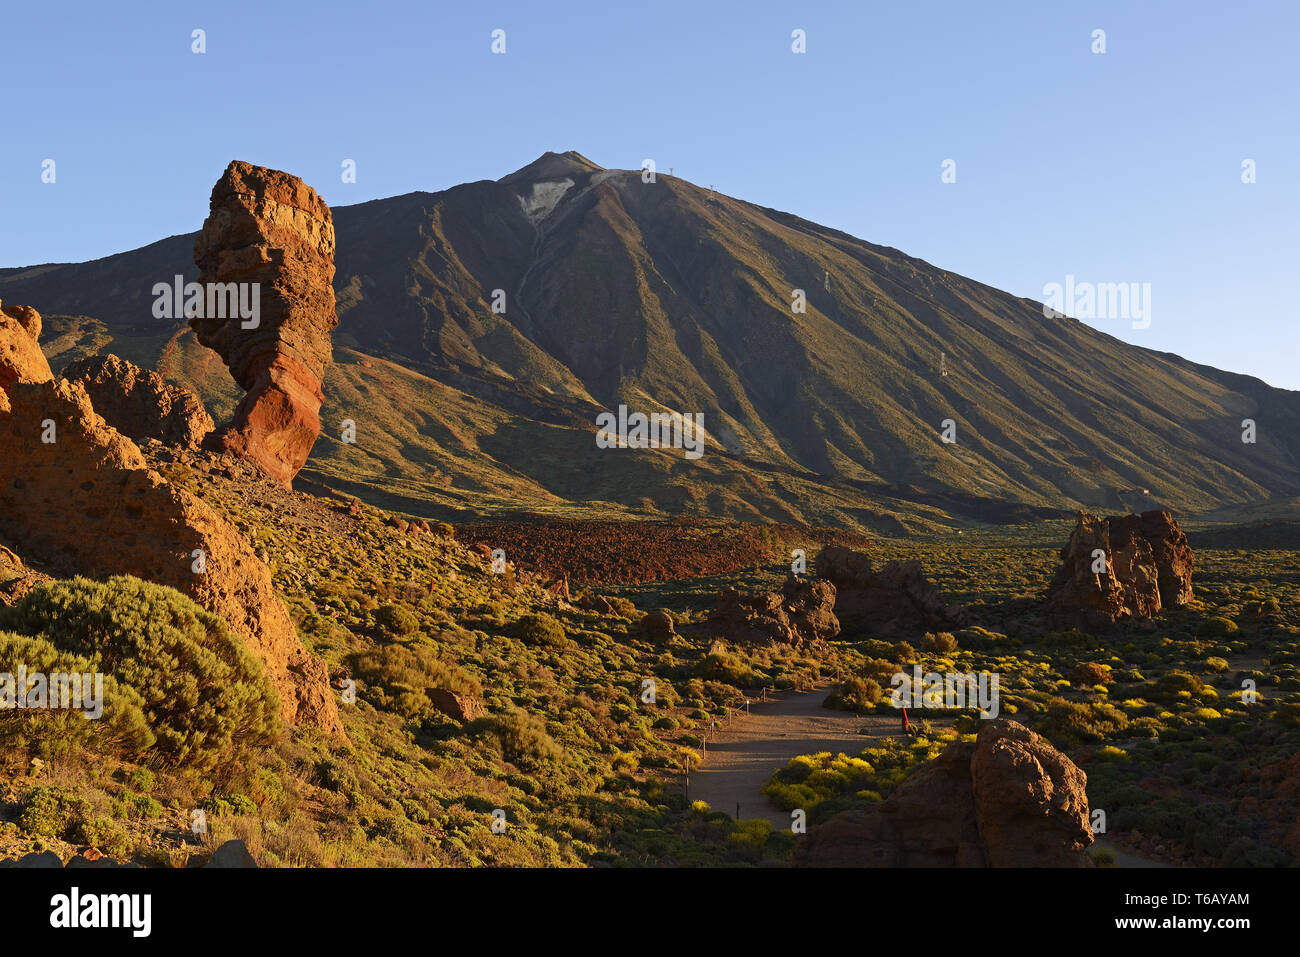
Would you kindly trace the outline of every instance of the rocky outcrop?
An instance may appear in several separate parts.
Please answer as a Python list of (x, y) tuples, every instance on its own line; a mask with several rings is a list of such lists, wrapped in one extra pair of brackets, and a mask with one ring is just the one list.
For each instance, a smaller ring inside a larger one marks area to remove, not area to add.
[(38, 339), (41, 328), (41, 319), (36, 310), (25, 306), (4, 306), (0, 303), (0, 391), (6, 391), (15, 382), (41, 382), (49, 379), (52, 375), (49, 365), (38, 344)]
[(159, 374), (112, 355), (86, 357), (69, 364), (62, 372), (63, 378), (78, 382), (85, 388), (97, 413), (117, 431), (134, 440), (158, 439), (166, 444), (182, 448), (197, 448), (214, 425), (198, 397), (190, 390), (170, 385)]
[(147, 466), (138, 446), (112, 428), (95, 411), (83, 386), (61, 378), (38, 383), (14, 383), (0, 398), (0, 534), (51, 567), (96, 577), (127, 574), (176, 588), (225, 620), (262, 662), (282, 701), (283, 717), (291, 723), (313, 724), (335, 734), (342, 730), (324, 663), (305, 652), (284, 606), (272, 586), (270, 572), (231, 523), (191, 493), (171, 485)]
[(780, 643), (800, 648), (817, 645), (838, 635), (840, 624), (834, 612), (836, 588), (827, 581), (800, 579), (788, 575), (781, 593), (771, 592), (744, 594), (733, 588), (725, 588), (719, 594), (717, 606), (708, 621), (709, 628), (734, 641), (750, 643)]
[(1191, 578), (1195, 558), (1186, 537), (1169, 511), (1156, 510), (1138, 514), (1100, 518), (1080, 512), (1074, 531), (1060, 553), (1061, 562), (1047, 591), (1048, 612), (1091, 626), (1103, 626), (1121, 619), (1153, 617), (1166, 609), (1181, 606), (1193, 597)]
[(255, 320), (239, 316), (195, 315), (189, 319), (199, 341), (219, 353), (245, 394), (231, 422), (210, 435), (205, 445), (213, 450), (228, 451), (257, 462), (276, 480), (287, 487), (305, 462), (320, 431), (321, 382), (332, 355), (330, 334), (337, 322), (333, 289), (335, 236), (330, 209), (309, 186), (290, 174), (233, 161), (211, 192), (210, 213), (194, 246), (200, 284), (241, 284), (248, 302), (256, 289), (257, 314)]
[(836, 594), (835, 613), (846, 627), (870, 627), (880, 634), (888, 634), (901, 629), (920, 630), (950, 627), (960, 623), (961, 609), (947, 603), (939, 592), (925, 577), (920, 562), (915, 560), (891, 561), (877, 570), (869, 556), (842, 546), (826, 546), (816, 558), (817, 577), (834, 584)]
[(1093, 841), (1084, 773), (1047, 741), (1018, 723), (1002, 719), (984, 724), (974, 742), (953, 743), (942, 754), (907, 778), (890, 797), (866, 810), (842, 812), (810, 830), (805, 840), (796, 845), (794, 863), (798, 866), (857, 867), (1092, 867), (1086, 849)]

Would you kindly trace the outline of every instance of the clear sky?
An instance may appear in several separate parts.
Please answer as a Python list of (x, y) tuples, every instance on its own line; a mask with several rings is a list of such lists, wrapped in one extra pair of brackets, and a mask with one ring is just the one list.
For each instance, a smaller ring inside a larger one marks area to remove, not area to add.
[[(766, 0), (512, 3), (260, 2), (87, 2), (6, 4), (3, 108), (0, 115), (0, 267), (96, 258), (200, 227), (210, 188), (231, 158), (300, 174), (333, 206), (503, 176), (547, 151), (577, 150), (605, 167), (639, 168), (646, 157), (690, 180), (890, 246), (1014, 294), (1041, 300), (1048, 282), (1150, 282), (1151, 326), (1140, 331), (1121, 318), (1091, 323), (1123, 339), (1300, 390), (1300, 2), (1218, 2), (770, 2)], [(505, 30), (506, 53), (491, 53), (494, 29)], [(806, 31), (806, 54), (791, 52), (795, 29)], [(356, 183), (341, 182), (345, 159), (356, 162)], [(191, 52), (196, 28), (206, 32), (206, 53)], [(946, 159), (955, 160), (956, 183), (940, 180)], [(45, 159), (55, 160), (55, 183), (41, 182)], [(1255, 161), (1256, 183), (1241, 182), (1246, 159)], [(1092, 53), (1098, 29), (1105, 31), (1106, 53)]]

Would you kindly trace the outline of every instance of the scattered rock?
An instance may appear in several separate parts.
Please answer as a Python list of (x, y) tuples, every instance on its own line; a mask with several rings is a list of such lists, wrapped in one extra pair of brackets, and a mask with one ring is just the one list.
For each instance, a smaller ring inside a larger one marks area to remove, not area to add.
[(729, 586), (720, 592), (717, 606), (707, 623), (733, 641), (749, 643), (770, 642), (788, 644), (798, 648), (818, 645), (840, 633), (840, 624), (833, 609), (836, 601), (836, 587), (828, 581), (799, 579), (788, 575), (781, 593), (767, 592), (746, 595)]
[(487, 709), (481, 700), (474, 696), (440, 688), (426, 688), (426, 695), (435, 708), (445, 715), (463, 723), (471, 721), (486, 715)]
[(660, 642), (668, 641), (677, 636), (674, 620), (668, 611), (661, 609), (650, 612), (643, 617), (641, 623), (641, 628), (646, 637), (653, 641)]
[(228, 840), (216, 849), (207, 863), (203, 866), (207, 868), (258, 868), (257, 864), (250, 854), (244, 841), (240, 840)]
[(53, 580), (51, 576), (30, 569), (17, 554), (0, 544), (0, 606), (15, 605), (33, 588), (41, 583)]
[(576, 601), (577, 607), (603, 615), (616, 615), (617, 611), (608, 599), (591, 592), (583, 592)]
[[(1185, 536), (1169, 511), (1157, 510), (1141, 514), (1100, 518), (1080, 512), (1076, 527), (1060, 553), (1061, 562), (1047, 591), (1048, 613), (1092, 627), (1103, 627), (1121, 619), (1150, 619), (1165, 609), (1183, 605), (1192, 598), (1191, 574), (1195, 558)], [(1104, 571), (1093, 570), (1103, 559), (1096, 554), (1104, 554)]]
[(928, 630), (952, 627), (961, 623), (962, 609), (945, 602), (938, 590), (925, 578), (921, 564), (916, 560), (890, 561), (876, 571), (869, 555), (841, 546), (826, 546), (816, 558), (817, 578), (834, 584), (836, 597), (834, 612), (845, 626), (870, 627), (883, 635), (900, 629)]
[(124, 435), (137, 441), (155, 439), (180, 448), (196, 449), (214, 426), (198, 397), (187, 389), (169, 385), (160, 375), (112, 355), (88, 357), (71, 363), (61, 372), (64, 378), (81, 383), (90, 397), (95, 410), (106, 422)]
[(1016, 722), (1001, 719), (985, 723), (974, 742), (956, 742), (902, 783), (890, 797), (868, 809), (843, 812), (810, 829), (806, 840), (795, 846), (794, 864), (810, 867), (1093, 867), (1086, 850), (1093, 841), (1084, 773), (1050, 743)]
[(62, 868), (63, 864), (61, 858), (51, 850), (39, 853), (30, 853), (18, 859), (8, 859), (0, 860), (0, 868)]
[(199, 341), (220, 354), (237, 383), (247, 391), (231, 422), (210, 435), (206, 446), (255, 461), (287, 488), (306, 460), (320, 431), (321, 382), (332, 355), (330, 333), (337, 323), (333, 288), (335, 235), (330, 208), (299, 177), (234, 160), (212, 190), (209, 215), (195, 244), (194, 255), (201, 283), (257, 284), (260, 296), (257, 326), (248, 329), (240, 316), (194, 316), (189, 319)]

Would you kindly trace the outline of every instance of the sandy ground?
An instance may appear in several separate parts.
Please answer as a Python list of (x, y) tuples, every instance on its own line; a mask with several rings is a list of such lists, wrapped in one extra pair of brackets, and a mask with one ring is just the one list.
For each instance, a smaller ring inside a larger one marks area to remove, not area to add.
[[(787, 829), (792, 821), (790, 815), (771, 806), (761, 790), (773, 773), (795, 756), (823, 751), (855, 755), (878, 740), (901, 734), (900, 720), (892, 715), (863, 716), (822, 707), (829, 689), (824, 687), (806, 693), (784, 692), (769, 696), (768, 702), (753, 701), (749, 715), (738, 714), (730, 727), (720, 726), (709, 743), (702, 766), (690, 775), (689, 799), (706, 801), (712, 809), (743, 818), (767, 818), (776, 828)], [(1171, 865), (1137, 856), (1112, 845), (1104, 836), (1096, 844), (1114, 852), (1117, 866), (1128, 868), (1163, 868)]]
[(863, 716), (822, 707), (829, 690), (823, 687), (807, 693), (783, 692), (770, 695), (768, 702), (753, 701), (749, 715), (738, 714), (731, 727), (721, 726), (709, 742), (702, 766), (690, 775), (689, 798), (706, 802), (714, 809), (735, 816), (739, 807), (740, 818), (766, 817), (778, 828), (789, 828), (791, 821), (790, 813), (777, 810), (768, 803), (761, 790), (773, 773), (795, 756), (823, 751), (855, 755), (878, 739), (901, 732), (900, 720), (893, 716)]

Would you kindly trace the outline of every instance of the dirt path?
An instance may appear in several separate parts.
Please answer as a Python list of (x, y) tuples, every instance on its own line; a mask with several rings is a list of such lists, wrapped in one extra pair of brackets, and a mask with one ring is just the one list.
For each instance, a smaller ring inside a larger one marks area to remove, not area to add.
[[(882, 739), (900, 734), (900, 720), (893, 714), (863, 716), (822, 707), (830, 688), (822, 687), (806, 693), (784, 692), (770, 696), (769, 701), (751, 703), (749, 716), (738, 715), (731, 728), (720, 728), (708, 745), (702, 766), (690, 775), (689, 799), (706, 801), (712, 809), (734, 815), (744, 818), (766, 818), (777, 828), (789, 828), (790, 815), (771, 806), (761, 791), (774, 772), (795, 756), (825, 751), (855, 755)], [(1172, 865), (1119, 849), (1102, 837), (1096, 844), (1111, 849), (1119, 868), (1164, 868)]]
[(770, 696), (768, 701), (751, 703), (749, 716), (738, 715), (731, 728), (721, 727), (710, 742), (701, 767), (691, 774), (689, 799), (706, 801), (713, 809), (735, 816), (738, 807), (741, 818), (765, 817), (777, 828), (790, 827), (790, 815), (771, 806), (761, 790), (775, 772), (795, 756), (824, 751), (854, 755), (883, 737), (900, 733), (900, 719), (892, 714), (863, 716), (822, 707), (830, 688), (822, 687), (806, 693), (783, 692)]

